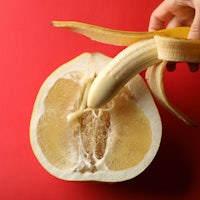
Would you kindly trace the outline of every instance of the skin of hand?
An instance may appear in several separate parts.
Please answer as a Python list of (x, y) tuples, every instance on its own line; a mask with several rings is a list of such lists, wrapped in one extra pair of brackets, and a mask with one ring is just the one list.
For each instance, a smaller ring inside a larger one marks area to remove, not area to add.
[[(190, 31), (188, 37), (188, 39), (200, 39), (200, 0), (164, 0), (152, 13), (150, 18), (149, 25), (149, 31), (152, 31), (159, 30), (165, 27), (169, 28), (181, 26), (190, 26)], [(199, 67), (198, 64), (193, 63), (188, 65), (191, 71), (197, 71)], [(174, 71), (175, 67), (170, 66), (170, 71)]]

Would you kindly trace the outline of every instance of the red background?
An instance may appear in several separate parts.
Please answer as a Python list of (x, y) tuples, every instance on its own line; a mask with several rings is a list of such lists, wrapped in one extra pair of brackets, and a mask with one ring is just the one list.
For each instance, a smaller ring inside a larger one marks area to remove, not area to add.
[[(22, 200), (27, 199), (47, 200), (80, 199), (153, 199), (196, 199), (200, 194), (199, 188), (200, 184), (200, 128), (189, 127), (174, 117), (159, 106), (160, 113), (163, 121), (163, 136), (160, 149), (154, 161), (144, 173), (132, 180), (126, 182), (114, 184), (83, 183), (62, 181), (50, 175), (40, 166), (31, 149), (29, 139), (29, 123), (33, 104), (39, 88), (46, 77), (60, 65), (85, 51), (93, 52), (97, 51), (112, 56), (116, 55), (122, 48), (97, 43), (79, 35), (63, 29), (54, 28), (49, 24), (53, 20), (74, 20), (119, 29), (141, 31), (146, 31), (148, 27), (149, 16), (155, 7), (159, 4), (162, 0), (100, 0), (75, 0), (71, 1), (67, 0), (1, 0), (0, 11), (0, 87), (1, 94), (0, 99), (0, 132), (1, 136), (0, 145), (0, 200), (18, 199)], [(166, 72), (165, 81), (168, 97), (187, 114), (200, 124), (200, 108), (199, 101), (200, 71), (191, 74), (186, 66), (180, 65), (174, 73)]]

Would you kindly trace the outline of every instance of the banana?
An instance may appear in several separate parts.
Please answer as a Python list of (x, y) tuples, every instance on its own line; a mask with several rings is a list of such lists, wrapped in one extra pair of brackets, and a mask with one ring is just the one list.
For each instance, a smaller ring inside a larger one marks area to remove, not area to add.
[(157, 57), (157, 51), (155, 42), (153, 38), (152, 39), (142, 40), (136, 43), (129, 46), (122, 51), (115, 57), (105, 67), (95, 79), (92, 84), (88, 95), (87, 106), (93, 108), (99, 108), (110, 100), (130, 79), (150, 66), (161, 62)]
[(183, 62), (200, 63), (200, 40), (179, 39), (176, 38), (155, 36), (155, 38), (154, 36), (157, 45), (158, 57), (159, 59), (164, 60), (178, 62)]
[[(96, 108), (100, 107), (109, 101), (119, 90), (122, 87), (134, 76), (147, 68), (164, 60), (169, 61), (180, 61), (185, 62), (200, 63), (200, 46), (200, 42), (198, 43), (193, 42), (189, 43), (184, 39), (171, 39), (168, 37), (158, 36), (153, 37), (155, 38), (140, 41), (127, 47), (127, 48), (119, 53), (102, 71), (96, 78), (93, 83), (91, 87), (88, 95), (88, 99), (87, 103), (88, 107)], [(188, 50), (188, 45), (192, 49), (196, 51)]]
[(78, 22), (64, 21), (53, 21), (52, 24), (57, 27), (67, 28), (86, 36), (96, 41), (119, 46), (128, 46), (112, 59), (102, 70), (94, 80), (89, 91), (87, 101), (87, 106), (91, 108), (99, 108), (113, 98), (116, 93), (133, 77), (137, 74), (147, 69), (146, 73), (147, 83), (155, 96), (159, 101), (163, 105), (171, 112), (186, 123), (195, 127), (196, 124), (177, 109), (174, 105), (170, 103), (165, 93), (163, 81), (163, 77), (164, 69), (168, 61), (181, 62), (200, 63), (200, 40), (192, 40), (186, 39), (190, 29), (189, 27), (180, 27), (151, 32), (136, 32), (115, 30)]

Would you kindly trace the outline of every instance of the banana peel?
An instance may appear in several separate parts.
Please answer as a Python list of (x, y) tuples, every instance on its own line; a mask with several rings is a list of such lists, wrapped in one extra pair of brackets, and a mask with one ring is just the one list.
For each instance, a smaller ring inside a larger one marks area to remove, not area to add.
[(169, 111), (187, 124), (193, 126), (197, 126), (195, 122), (194, 122), (183, 113), (170, 102), (166, 95), (163, 79), (164, 73), (167, 63), (167, 61), (162, 61), (162, 62), (158, 64), (148, 68), (146, 71), (145, 77), (146, 77), (148, 85), (151, 91), (156, 98), (160, 103), (162, 105)]
[(196, 123), (195, 123), (180, 111), (170, 102), (166, 95), (163, 82), (164, 70), (168, 61), (181, 62), (200, 63), (200, 40), (191, 40), (187, 39), (190, 28), (188, 27), (179, 27), (161, 30), (153, 32), (137, 32), (116, 30), (79, 22), (67, 21), (53, 21), (52, 25), (56, 27), (66, 28), (86, 36), (95, 41), (118, 46), (128, 46), (113, 58), (110, 63), (107, 64), (93, 82), (88, 93), (87, 106), (93, 108), (99, 108), (113, 98), (116, 93), (133, 77), (137, 74), (145, 70), (146, 70), (146, 75), (147, 83), (153, 94), (164, 107), (184, 122), (192, 126), (196, 126)]
[(153, 32), (136, 32), (128, 31), (116, 30), (108, 28), (93, 25), (85, 23), (73, 21), (52, 21), (52, 25), (56, 27), (69, 29), (75, 32), (83, 35), (95, 41), (100, 42), (105, 44), (109, 44), (119, 46), (128, 46), (136, 42), (144, 39), (148, 39), (152, 38), (156, 35), (171, 37), (183, 38), (187, 38), (190, 28), (188, 27), (181, 27), (165, 29)]

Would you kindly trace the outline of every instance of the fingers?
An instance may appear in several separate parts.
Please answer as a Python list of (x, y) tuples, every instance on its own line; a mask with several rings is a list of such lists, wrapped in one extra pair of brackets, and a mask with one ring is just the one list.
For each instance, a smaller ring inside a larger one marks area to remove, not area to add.
[(169, 72), (173, 72), (176, 68), (176, 62), (168, 62), (166, 66), (166, 67)]
[(173, 16), (174, 15), (170, 12), (169, 11), (167, 3), (165, 1), (161, 3), (153, 12), (150, 18), (149, 25), (149, 26), (148, 30), (150, 31), (154, 31), (162, 29), (167, 21), (169, 21)]
[[(200, 5), (199, 0), (184, 1), (170, 0), (165, 0), (152, 12), (149, 23), (149, 27), (148, 30), (150, 31), (154, 31), (162, 29), (167, 25), (167, 28), (169, 28), (181, 26), (190, 26), (190, 31), (188, 37), (188, 39), (195, 39), (200, 40)], [(189, 68), (191, 72), (195, 72), (199, 70), (199, 64), (189, 63), (188, 64)], [(174, 71), (176, 67), (176, 63), (168, 63), (167, 68), (168, 71)]]
[[(190, 30), (188, 37), (190, 39), (195, 39), (199, 40), (200, 38), (200, 4), (197, 4), (195, 8), (195, 14), (194, 19), (191, 25)], [(199, 70), (199, 68), (200, 68), (198, 63), (188, 63), (188, 66), (191, 72), (195, 72)]]
[(197, 63), (188, 63), (188, 66), (191, 72), (195, 72), (199, 70), (199, 64)]
[(168, 28), (172, 28), (182, 26), (182, 23), (177, 19), (179, 18), (175, 16), (168, 22), (167, 27)]
[[(187, 63), (188, 66), (190, 71), (193, 72), (197, 72), (199, 69), (199, 64), (197, 63)], [(174, 62), (168, 62), (166, 66), (167, 70), (167, 71), (171, 72), (175, 71), (176, 67), (176, 64), (178, 63)]]
[(199, 40), (200, 38), (200, 12), (199, 14), (200, 7), (198, 11), (197, 9), (196, 12), (194, 19), (190, 28), (190, 31), (188, 37), (190, 39), (195, 39)]

